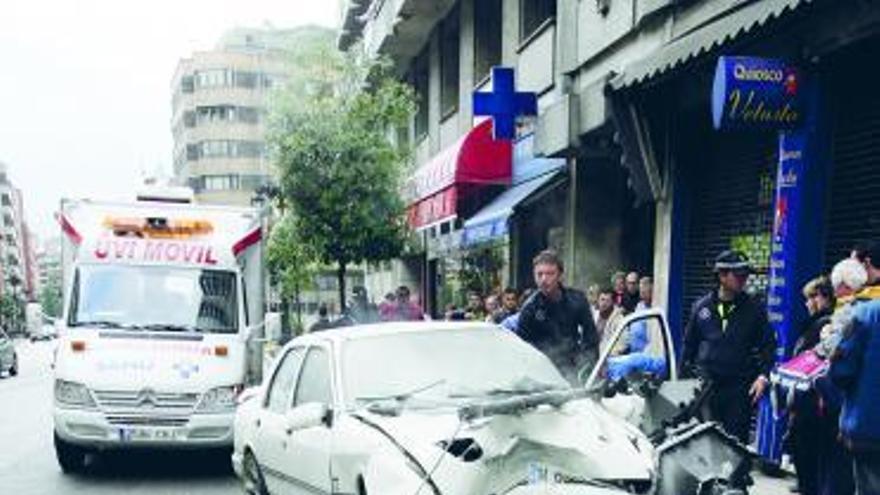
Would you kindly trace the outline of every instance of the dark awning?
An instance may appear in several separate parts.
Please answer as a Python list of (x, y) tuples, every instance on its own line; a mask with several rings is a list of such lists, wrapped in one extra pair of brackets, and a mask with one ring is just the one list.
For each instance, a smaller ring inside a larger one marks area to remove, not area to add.
[(661, 75), (692, 59), (709, 52), (769, 22), (795, 10), (802, 5), (810, 3), (814, 0), (758, 0), (747, 3), (716, 21), (708, 23), (673, 40), (647, 56), (627, 66), (622, 73), (610, 81), (611, 88), (616, 90), (635, 85)]

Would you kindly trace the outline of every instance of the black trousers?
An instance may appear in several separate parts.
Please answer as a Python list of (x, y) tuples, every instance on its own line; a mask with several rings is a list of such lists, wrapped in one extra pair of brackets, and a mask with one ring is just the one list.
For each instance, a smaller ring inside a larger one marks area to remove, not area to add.
[(719, 423), (728, 434), (736, 438), (745, 445), (749, 445), (749, 436), (751, 424), (752, 410), (751, 400), (749, 396), (750, 382), (736, 379), (729, 379), (725, 380), (714, 380), (712, 393), (708, 399), (708, 407), (710, 419)]
[(856, 495), (880, 495), (880, 452), (857, 452), (853, 454), (853, 459)]

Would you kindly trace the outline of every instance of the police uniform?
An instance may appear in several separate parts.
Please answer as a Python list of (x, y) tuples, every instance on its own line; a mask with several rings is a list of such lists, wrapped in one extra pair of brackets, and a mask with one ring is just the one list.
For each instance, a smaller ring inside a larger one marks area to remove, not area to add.
[[(708, 401), (709, 412), (713, 420), (718, 421), (726, 431), (744, 443), (748, 443), (751, 415), (750, 387), (759, 376), (768, 376), (773, 365), (776, 345), (774, 333), (768, 322), (766, 308), (753, 297), (741, 291), (732, 301), (721, 301), (716, 288), (694, 304), (686, 329), (681, 371), (683, 376), (692, 376), (697, 373), (709, 379), (713, 386), (713, 392)], [(716, 259), (716, 270), (749, 270), (748, 260), (740, 253), (725, 252)]]

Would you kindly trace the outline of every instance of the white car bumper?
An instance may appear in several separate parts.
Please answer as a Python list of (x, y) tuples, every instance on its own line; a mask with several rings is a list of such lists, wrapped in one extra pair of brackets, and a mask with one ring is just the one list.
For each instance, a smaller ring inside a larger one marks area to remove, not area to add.
[(77, 445), (101, 449), (118, 449), (149, 447), (153, 448), (184, 449), (217, 448), (233, 447), (233, 430), (232, 425), (234, 413), (222, 414), (195, 414), (187, 416), (148, 415), (142, 411), (135, 414), (114, 414), (93, 410), (86, 410), (55, 408), (54, 413), (55, 431), (61, 439)]

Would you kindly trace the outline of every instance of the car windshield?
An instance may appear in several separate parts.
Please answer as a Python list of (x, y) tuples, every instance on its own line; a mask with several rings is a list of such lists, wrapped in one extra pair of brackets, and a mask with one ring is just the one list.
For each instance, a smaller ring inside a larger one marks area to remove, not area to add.
[(544, 355), (510, 333), (487, 327), (483, 329), (440, 330), (386, 335), (357, 339), (345, 343), (342, 354), (342, 369), (346, 400), (351, 407), (375, 400), (419, 398), (419, 402), (447, 402), (465, 398), (474, 398), (498, 395), (531, 393), (557, 389), (568, 389), (569, 385), (550, 361)]
[(226, 271), (153, 266), (81, 265), (76, 272), (70, 326), (74, 327), (87, 325), (111, 328), (170, 331), (196, 331), (216, 333), (236, 333), (238, 326), (238, 319), (235, 272)]

